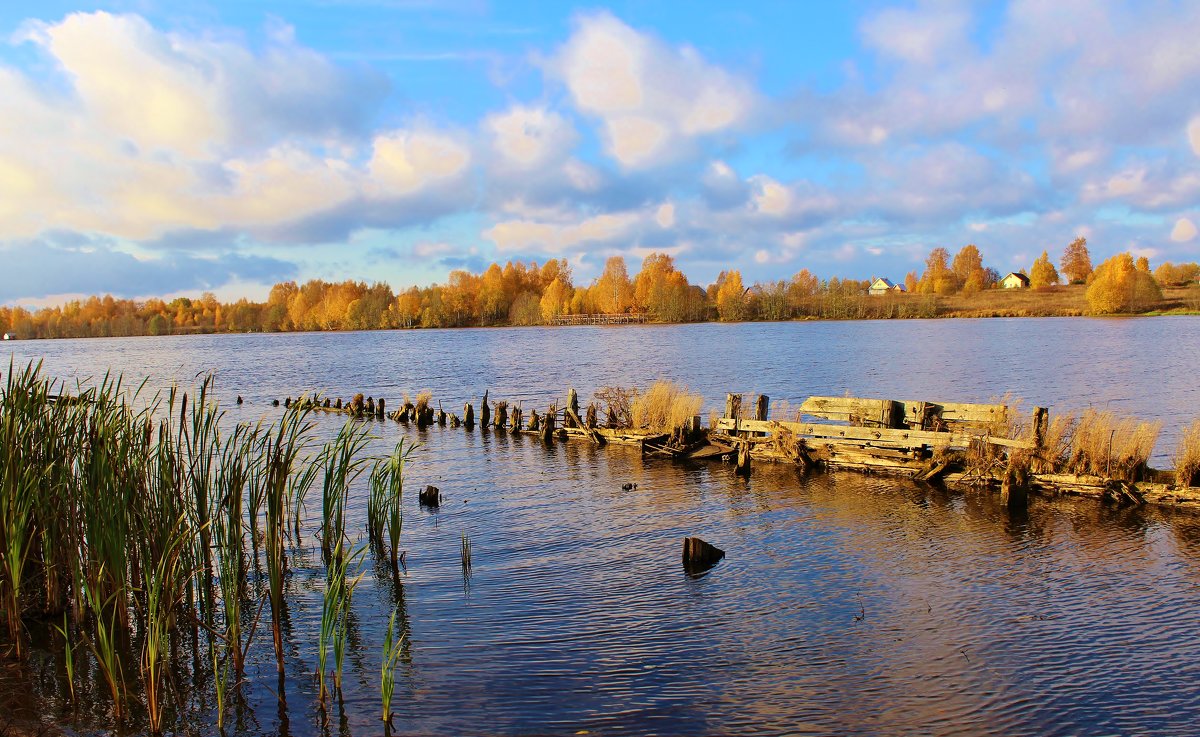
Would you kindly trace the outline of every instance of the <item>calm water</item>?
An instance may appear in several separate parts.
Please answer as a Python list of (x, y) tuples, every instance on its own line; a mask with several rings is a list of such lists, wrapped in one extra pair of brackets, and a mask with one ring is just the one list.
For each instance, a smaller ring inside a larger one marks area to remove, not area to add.
[[(324, 729), (316, 717), (314, 672), (323, 575), (317, 555), (296, 560), (291, 580), (287, 707), (277, 701), (270, 636), (257, 637), (236, 731), (257, 734), (377, 734), (379, 651), (389, 613), (399, 603), (411, 640), (396, 690), (397, 732), (404, 734), (897, 734), (1195, 734), (1200, 718), (1200, 517), (1161, 510), (1116, 510), (1093, 502), (1034, 498), (1026, 514), (1011, 515), (988, 494), (949, 492), (849, 473), (804, 474), (760, 464), (748, 481), (722, 465), (643, 461), (634, 450), (570, 443), (546, 447), (528, 437), (438, 428), (420, 432), (389, 423), (376, 424), (380, 453), (405, 436), (422, 442), (408, 488), (433, 482), (450, 498), (438, 513), (419, 510), (410, 494), (403, 537), (409, 566), (400, 591), (370, 566), (354, 601), (355, 626), (343, 708)], [(774, 402), (827, 393), (954, 401), (989, 401), (1007, 393), (1053, 411), (1103, 405), (1165, 424), (1156, 460), (1165, 465), (1178, 429), (1200, 414), (1200, 320), (1192, 318), (816, 323), (220, 336), (13, 343), (16, 361), (44, 357), (47, 372), (66, 378), (96, 377), (109, 367), (160, 386), (215, 369), (228, 422), (278, 416), (267, 402), (313, 388), (346, 398), (358, 390), (397, 403), (401, 395), (429, 388), (449, 411), (483, 394), (541, 409), (573, 385), (585, 400), (602, 385), (644, 386), (660, 376), (682, 381), (717, 408), (727, 391), (769, 394)], [(88, 733), (107, 724), (101, 702), (72, 714), (44, 653), (19, 674), (0, 673), (0, 688), (35, 694), (6, 704)], [(185, 733), (214, 731), (207, 674), (181, 669)], [(726, 550), (729, 558), (703, 576), (689, 577), (679, 564), (681, 538), (697, 534)], [(464, 531), (474, 543), (474, 572), (464, 579), (457, 550)], [(336, 432), (340, 418), (318, 418), (323, 436)]]

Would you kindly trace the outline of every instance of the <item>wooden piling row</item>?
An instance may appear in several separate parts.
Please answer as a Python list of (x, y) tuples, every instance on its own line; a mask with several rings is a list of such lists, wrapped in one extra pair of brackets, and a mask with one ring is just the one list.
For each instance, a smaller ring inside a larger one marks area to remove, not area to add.
[[(724, 415), (706, 429), (696, 416), (668, 434), (620, 426), (610, 405), (604, 427), (598, 424), (599, 408), (591, 402), (581, 416), (578, 393), (570, 388), (563, 409), (552, 403), (543, 414), (502, 400), (492, 402), (485, 390), (478, 412), (480, 430), (531, 434), (548, 443), (575, 438), (598, 444), (637, 445), (644, 455), (693, 460), (720, 460), (735, 464), (738, 472), (749, 475), (754, 461), (790, 464), (805, 469), (847, 470), (908, 477), (918, 482), (995, 488), (1009, 507), (1025, 505), (1029, 491), (1089, 496), (1121, 505), (1151, 503), (1200, 509), (1200, 487), (1178, 488), (1159, 479), (1119, 480), (1032, 472), (1042, 455), (1049, 421), (1046, 408), (1034, 408), (1028, 438), (1006, 438), (998, 431), (1009, 422), (1011, 409), (1002, 403), (994, 405), (839, 397), (809, 397), (796, 413), (814, 421), (769, 420), (770, 398), (759, 394), (746, 406), (742, 394), (727, 394)], [(465, 402), (462, 417), (430, 407), (427, 394), (387, 415), (384, 400), (358, 394), (347, 403), (304, 397), (283, 402), (360, 418), (391, 419), (423, 429), (435, 423), (475, 430), (475, 406)]]

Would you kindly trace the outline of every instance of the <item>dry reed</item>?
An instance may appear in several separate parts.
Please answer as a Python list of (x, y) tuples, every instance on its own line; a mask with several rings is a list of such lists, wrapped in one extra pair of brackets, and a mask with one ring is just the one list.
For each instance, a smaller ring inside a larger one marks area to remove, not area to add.
[(659, 380), (643, 393), (634, 398), (631, 409), (633, 427), (666, 433), (683, 427), (694, 417), (700, 414), (703, 403), (703, 396), (689, 394), (687, 389), (666, 380)]
[(1184, 487), (1200, 485), (1200, 418), (1182, 431), (1173, 459), (1176, 485)]
[(1088, 409), (1084, 411), (1076, 427), (1072, 445), (1066, 468), (1070, 473), (1094, 475), (1130, 481), (1139, 481), (1144, 474), (1161, 426), (1160, 422), (1143, 422), (1134, 418), (1120, 417), (1109, 410)]

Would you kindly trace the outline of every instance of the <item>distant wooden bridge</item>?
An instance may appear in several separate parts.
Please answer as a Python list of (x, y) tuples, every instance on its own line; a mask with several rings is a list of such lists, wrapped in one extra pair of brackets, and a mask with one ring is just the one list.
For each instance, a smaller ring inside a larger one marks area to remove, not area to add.
[(647, 322), (647, 316), (643, 313), (602, 313), (596, 314), (559, 315), (553, 318), (550, 324), (557, 325), (607, 325), (638, 324)]

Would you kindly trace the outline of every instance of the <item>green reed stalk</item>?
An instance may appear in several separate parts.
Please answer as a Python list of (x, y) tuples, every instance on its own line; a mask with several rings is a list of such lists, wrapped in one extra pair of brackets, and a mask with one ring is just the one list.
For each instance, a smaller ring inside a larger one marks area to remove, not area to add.
[(188, 569), (186, 555), (199, 531), (191, 527), (184, 513), (175, 522), (165, 549), (157, 560), (150, 561), (146, 573), (144, 625), (145, 637), (141, 659), (150, 730), (156, 734), (162, 733), (163, 700), (162, 695), (162, 674), (176, 607), (183, 597), (185, 588), (192, 574)]
[(52, 626), (62, 635), (64, 642), (64, 663), (67, 676), (70, 698), (72, 704), (76, 704), (76, 697), (74, 685), (75, 662), (74, 651), (74, 645), (71, 636), (66, 614), (64, 613), (62, 626), (55, 624)]
[(216, 643), (210, 642), (210, 658), (212, 669), (217, 710), (217, 727), (220, 732), (224, 733), (226, 693), (228, 687), (229, 665), (228, 658), (219, 662)]
[(402, 497), (405, 464), (416, 446), (405, 442), (402, 437), (389, 458), (376, 460), (370, 475), (370, 493), (368, 501), (368, 534), (372, 544), (382, 548), (384, 530), (386, 527), (389, 543), (390, 557), (394, 575), (398, 576), (399, 541), (403, 524)]
[(334, 548), (345, 534), (345, 508), (350, 486), (365, 469), (365, 461), (358, 457), (370, 441), (368, 425), (350, 422), (344, 425), (335, 440), (325, 445), (320, 457), (320, 464), (324, 471), (322, 489), (323, 524), (322, 529), (322, 549), (325, 561), (329, 564)]
[(469, 572), (472, 566), (472, 548), (470, 540), (465, 530), (462, 534), (460, 549), (460, 561), (464, 573)]
[(381, 671), (382, 720), (390, 729), (394, 715), (391, 708), (395, 682), (395, 668), (404, 646), (407, 634), (403, 632), (396, 633), (396, 618), (399, 610), (394, 610), (389, 621), (383, 646), (383, 654)]
[[(85, 589), (85, 595), (92, 618), (94, 636), (85, 640), (94, 656), (109, 690), (112, 700), (114, 719), (123, 720), (124, 676), (117, 650), (118, 646), (115, 635), (117, 614), (115, 604), (116, 594), (103, 598), (98, 588), (88, 585)], [(103, 578), (103, 569), (98, 572)]]
[(284, 614), (283, 581), (287, 563), (284, 545), (285, 517), (286, 511), (285, 498), (293, 465), (304, 446), (312, 425), (308, 420), (309, 410), (294, 405), (285, 412), (270, 441), (265, 481), (265, 493), (267, 524), (266, 539), (266, 553), (269, 582), (269, 596), (272, 618), (272, 626), (278, 673), (282, 676), (284, 672), (284, 659), (281, 624)]

